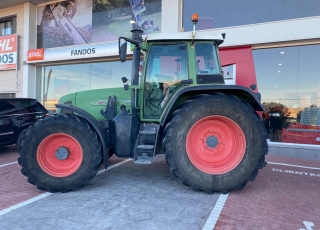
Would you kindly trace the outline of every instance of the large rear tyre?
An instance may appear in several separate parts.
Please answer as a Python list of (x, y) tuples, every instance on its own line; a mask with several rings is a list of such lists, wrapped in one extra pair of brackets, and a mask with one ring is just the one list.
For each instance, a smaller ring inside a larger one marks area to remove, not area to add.
[(97, 173), (99, 168), (102, 157), (101, 145), (95, 132), (85, 120), (74, 115), (59, 114), (46, 117), (44, 120), (37, 121), (28, 131), (23, 137), (22, 143), (19, 149), (20, 156), (18, 162), (22, 167), (21, 172), (27, 177), (29, 182), (35, 185), (40, 189), (52, 192), (66, 192), (78, 189), (89, 182)]
[(242, 189), (248, 181), (254, 180), (259, 169), (263, 168), (266, 164), (265, 159), (268, 149), (265, 130), (262, 121), (249, 104), (232, 95), (228, 95), (217, 93), (210, 95), (203, 95), (195, 97), (183, 103), (171, 116), (165, 128), (163, 144), (166, 160), (170, 167), (170, 171), (179, 178), (181, 182), (192, 187), (195, 190), (202, 190), (209, 193), (216, 192), (227, 193), (234, 189)]

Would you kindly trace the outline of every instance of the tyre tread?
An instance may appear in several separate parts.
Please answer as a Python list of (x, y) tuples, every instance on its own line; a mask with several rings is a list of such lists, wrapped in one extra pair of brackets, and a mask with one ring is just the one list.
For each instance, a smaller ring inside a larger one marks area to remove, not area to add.
[[(100, 164), (102, 156), (101, 149), (101, 143), (97, 135), (95, 130), (88, 123), (85, 119), (74, 115), (58, 114), (54, 114), (56, 115), (51, 115), (42, 120), (38, 120), (34, 125), (30, 127), (27, 133), (23, 136), (23, 140), (19, 149), (20, 156), (17, 162), (22, 166), (21, 173), (27, 177), (29, 183), (36, 185), (38, 189), (42, 190), (46, 190), (50, 192), (59, 192), (63, 193), (79, 189), (85, 185), (97, 174)], [(81, 132), (89, 140), (90, 148), (92, 149), (91, 160), (88, 167), (91, 169), (87, 171), (81, 170), (81, 168), (78, 169), (80, 178), (77, 177), (76, 182), (71, 182), (63, 187), (58, 185), (60, 183), (51, 184), (43, 179), (43, 177), (37, 176), (32, 171), (33, 166), (28, 162), (29, 153), (28, 153), (30, 146), (26, 144), (31, 139), (34, 132), (41, 132), (41, 130), (48, 128), (57, 124), (70, 128), (73, 127), (77, 127)]]

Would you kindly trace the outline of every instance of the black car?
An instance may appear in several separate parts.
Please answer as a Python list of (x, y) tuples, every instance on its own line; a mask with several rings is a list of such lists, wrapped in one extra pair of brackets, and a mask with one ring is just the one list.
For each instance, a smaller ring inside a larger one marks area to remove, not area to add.
[(18, 148), (20, 144), (21, 138), (24, 134), (29, 126), (33, 125), (38, 119), (41, 119), (49, 113), (36, 99), (24, 98), (11, 98), (9, 99), (0, 99), (0, 146), (16, 144)]

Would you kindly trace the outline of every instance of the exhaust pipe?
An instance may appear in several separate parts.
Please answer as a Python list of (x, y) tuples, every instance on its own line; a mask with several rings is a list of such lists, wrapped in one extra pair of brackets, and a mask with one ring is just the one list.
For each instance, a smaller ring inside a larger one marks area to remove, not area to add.
[[(131, 81), (132, 85), (138, 85), (139, 83), (139, 71), (140, 57), (140, 53), (141, 51), (140, 46), (136, 45), (135, 44), (133, 51), (132, 67), (131, 76)], [(137, 91), (139, 90), (135, 89), (131, 91), (131, 102), (132, 112), (137, 115), (138, 113), (136, 108), (135, 107), (136, 102), (138, 93)], [(142, 36), (143, 31), (135, 29), (136, 30), (131, 30), (132, 36), (132, 40), (136, 41), (139, 43), (143, 41)]]

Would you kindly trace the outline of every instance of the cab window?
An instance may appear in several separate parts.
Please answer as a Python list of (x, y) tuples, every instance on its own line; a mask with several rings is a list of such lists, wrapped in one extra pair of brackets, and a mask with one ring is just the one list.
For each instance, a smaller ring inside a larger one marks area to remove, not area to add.
[(144, 109), (144, 118), (156, 118), (160, 117), (162, 111), (168, 101), (176, 90), (181, 87), (180, 80), (185, 80), (189, 78), (188, 71), (187, 49), (187, 45), (183, 43), (179, 44), (160, 44), (152, 45), (149, 53), (148, 62), (146, 69), (144, 94), (145, 92)]
[(220, 72), (219, 66), (217, 62), (217, 59), (216, 50), (213, 44), (214, 43), (196, 43), (195, 45), (196, 59), (196, 65), (197, 73), (200, 74), (219, 74)]

